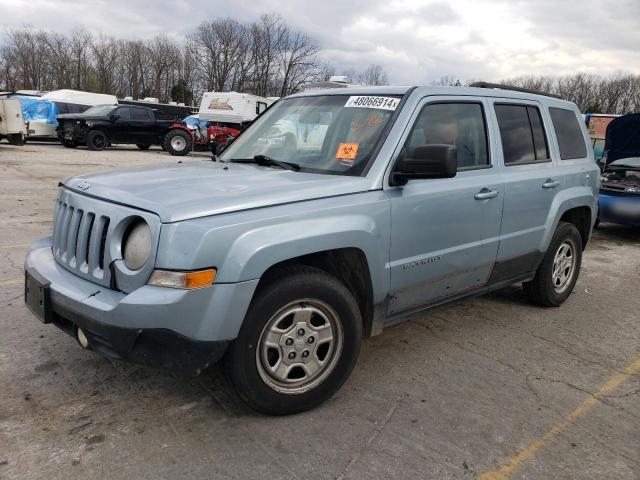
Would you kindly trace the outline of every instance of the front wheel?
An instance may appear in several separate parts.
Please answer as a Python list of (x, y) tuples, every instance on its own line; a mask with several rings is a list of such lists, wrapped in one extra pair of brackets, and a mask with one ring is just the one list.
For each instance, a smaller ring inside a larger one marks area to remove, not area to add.
[(191, 135), (182, 129), (176, 129), (169, 131), (165, 137), (163, 144), (166, 151), (175, 156), (183, 156), (187, 154), (192, 150), (193, 142)]
[(582, 252), (582, 239), (580, 233), (573, 224), (562, 222), (558, 225), (547, 251), (539, 267), (533, 280), (523, 284), (526, 295), (534, 302), (544, 306), (559, 306), (569, 297), (577, 281), (581, 266)]
[(331, 397), (347, 379), (357, 360), (362, 336), (362, 320), (355, 298), (338, 279), (318, 269), (301, 266), (293, 266), (279, 270), (258, 293), (252, 302), (237, 339), (226, 356), (227, 371), (240, 397), (256, 410), (266, 414), (279, 415), (291, 414), (311, 409)]
[(87, 146), (90, 150), (99, 151), (104, 150), (109, 144), (108, 138), (105, 133), (99, 130), (93, 130), (88, 133), (86, 141)]

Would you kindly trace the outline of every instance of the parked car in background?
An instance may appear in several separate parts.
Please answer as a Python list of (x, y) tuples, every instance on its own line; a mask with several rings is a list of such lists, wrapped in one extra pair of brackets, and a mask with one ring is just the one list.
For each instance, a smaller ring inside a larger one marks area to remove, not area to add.
[(636, 226), (640, 226), (640, 114), (629, 114), (617, 118), (610, 122), (606, 132), (605, 155), (601, 163), (603, 171), (602, 176), (602, 182), (598, 201), (599, 205), (599, 222), (608, 222)]
[(99, 105), (79, 114), (57, 115), (58, 126), (57, 134), (60, 141), (65, 147), (74, 148), (80, 145), (85, 145), (92, 150), (102, 150), (113, 144), (135, 144), (143, 151), (154, 145), (162, 145), (165, 137), (173, 122), (168, 120), (157, 120), (152, 108), (128, 105)]
[[(38, 318), (74, 336), (80, 345), (112, 357), (196, 373), (224, 357), (228, 373), (241, 398), (258, 411), (273, 414), (289, 414), (312, 408), (336, 393), (355, 366), (363, 337), (380, 334), (383, 328), (447, 302), (521, 283), (530, 300), (544, 306), (559, 306), (569, 297), (578, 279), (582, 256), (596, 217), (599, 173), (580, 112), (572, 102), (483, 83), (483, 88), (439, 87), (378, 87), (314, 91), (286, 97), (262, 114), (214, 161), (193, 161), (72, 177), (61, 182), (53, 220), (53, 235), (35, 242), (25, 260), (25, 302)], [(97, 132), (86, 118), (82, 132)]]

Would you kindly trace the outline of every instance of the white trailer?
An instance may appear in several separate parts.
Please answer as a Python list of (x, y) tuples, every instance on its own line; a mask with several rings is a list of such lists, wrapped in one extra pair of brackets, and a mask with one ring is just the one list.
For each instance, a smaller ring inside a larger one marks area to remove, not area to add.
[(201, 120), (229, 124), (239, 124), (253, 120), (275, 101), (274, 97), (268, 98), (262, 97), (250, 94), (234, 92), (205, 92), (202, 98), (198, 115)]
[(17, 100), (4, 98), (0, 98), (0, 140), (6, 138), (12, 145), (22, 145), (27, 132), (26, 131), (25, 124), (22, 117), (20, 102)]

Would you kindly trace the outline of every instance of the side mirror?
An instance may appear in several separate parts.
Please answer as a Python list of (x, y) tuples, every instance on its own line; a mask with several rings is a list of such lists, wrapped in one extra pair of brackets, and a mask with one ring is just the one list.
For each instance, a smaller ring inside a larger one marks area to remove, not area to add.
[(115, 114), (111, 114), (109, 118), (110, 121), (113, 122), (117, 121), (120, 117), (119, 115)]
[(396, 186), (405, 185), (409, 179), (422, 179), (451, 178), (456, 176), (457, 172), (457, 148), (453, 145), (434, 144), (430, 145), (417, 146), (409, 156), (405, 153), (401, 154), (396, 163), (391, 178), (391, 185)]

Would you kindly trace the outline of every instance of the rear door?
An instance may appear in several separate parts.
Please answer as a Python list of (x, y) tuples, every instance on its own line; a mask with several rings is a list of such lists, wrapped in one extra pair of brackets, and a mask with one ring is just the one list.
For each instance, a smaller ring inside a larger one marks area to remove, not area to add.
[(157, 139), (155, 117), (152, 111), (150, 109), (133, 107), (132, 109), (131, 128), (130, 130), (131, 134), (131, 143), (149, 145), (157, 143)]
[(554, 199), (563, 188), (563, 177), (559, 174), (556, 161), (548, 140), (551, 136), (549, 119), (541, 104), (535, 101), (526, 101), (494, 98), (489, 100), (492, 106), (491, 111), (498, 128), (498, 145), (500, 161), (504, 164), (503, 172), (505, 196), (500, 245), (495, 270), (492, 276), (492, 282), (507, 280), (530, 272), (535, 269), (542, 254), (541, 248), (547, 222)]
[(418, 106), (396, 154), (409, 154), (417, 146), (431, 144), (452, 144), (458, 148), (458, 172), (455, 178), (437, 179), (415, 179), (400, 187), (389, 187), (392, 215), (391, 249), (390, 253), (391, 293), (389, 315), (404, 312), (486, 285), (492, 270), (497, 254), (504, 193), (499, 169), (495, 168), (492, 129), (488, 128), (486, 100), (480, 97), (431, 97), (424, 98)]

